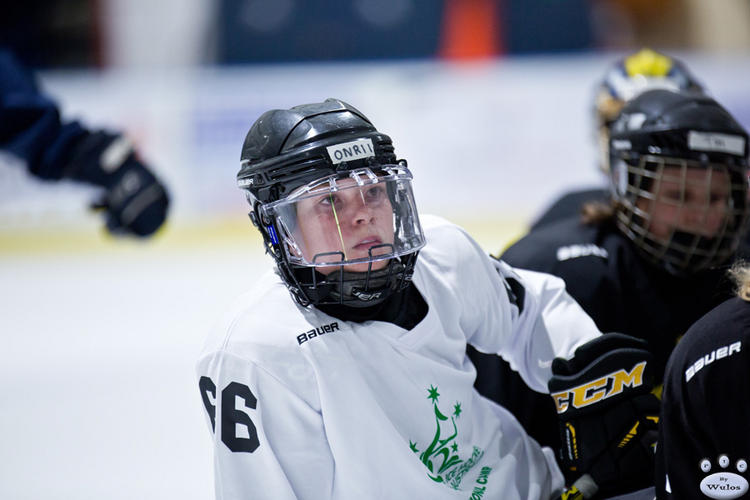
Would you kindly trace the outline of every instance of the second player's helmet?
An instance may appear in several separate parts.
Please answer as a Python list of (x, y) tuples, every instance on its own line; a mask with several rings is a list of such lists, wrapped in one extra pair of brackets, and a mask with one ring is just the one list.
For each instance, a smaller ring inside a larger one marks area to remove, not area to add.
[(278, 271), (294, 298), (302, 305), (342, 304), (353, 307), (366, 307), (379, 303), (392, 293), (409, 286), (418, 252), (425, 244), (411, 187), (412, 177), (405, 160), (397, 160), (391, 139), (378, 131), (362, 113), (347, 103), (336, 99), (328, 99), (324, 102), (265, 112), (251, 127), (243, 145), (237, 185), (245, 190), (252, 209), (249, 216), (262, 235), (266, 248), (276, 261)]
[(748, 134), (723, 107), (710, 97), (689, 92), (673, 92), (665, 90), (651, 90), (640, 95), (626, 105), (612, 127), (610, 142), (610, 154), (612, 191), (616, 206), (615, 214), (617, 227), (633, 241), (644, 256), (674, 274), (693, 273), (725, 263), (734, 255), (745, 229), (748, 212)]
[(601, 158), (599, 162), (600, 169), (607, 173), (609, 169), (608, 160), (608, 144), (610, 127), (619, 114), (626, 102), (647, 90), (662, 89), (677, 91), (687, 90), (699, 93), (705, 93), (703, 86), (698, 82), (682, 62), (664, 54), (645, 48), (616, 61), (608, 68), (603, 79), (596, 89), (594, 111)]

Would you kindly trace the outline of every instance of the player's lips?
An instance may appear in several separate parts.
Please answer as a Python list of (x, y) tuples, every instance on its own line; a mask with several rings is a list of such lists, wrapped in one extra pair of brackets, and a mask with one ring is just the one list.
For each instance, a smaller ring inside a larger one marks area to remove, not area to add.
[(382, 243), (381, 239), (375, 236), (368, 236), (355, 245), (353, 249), (362, 250), (367, 250), (372, 247), (378, 245)]

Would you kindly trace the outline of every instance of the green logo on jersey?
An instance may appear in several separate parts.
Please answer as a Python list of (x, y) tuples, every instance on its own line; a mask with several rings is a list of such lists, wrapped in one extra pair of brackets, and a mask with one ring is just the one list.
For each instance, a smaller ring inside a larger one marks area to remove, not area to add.
[(432, 402), (435, 417), (436, 429), (431, 443), (420, 453), (416, 442), (410, 441), (410, 448), (415, 454), (419, 453), (420, 460), (428, 469), (428, 477), (436, 482), (444, 483), (452, 488), (457, 490), (465, 473), (475, 465), (483, 455), (484, 451), (473, 445), (472, 455), (467, 459), (460, 459), (458, 445), (456, 439), (458, 435), (458, 427), (455, 421), (460, 418), (462, 411), (460, 402), (456, 402), (453, 406), (453, 411), (449, 418), (438, 408), (438, 399), (440, 395), (437, 388), (431, 385), (428, 391), (427, 399)]

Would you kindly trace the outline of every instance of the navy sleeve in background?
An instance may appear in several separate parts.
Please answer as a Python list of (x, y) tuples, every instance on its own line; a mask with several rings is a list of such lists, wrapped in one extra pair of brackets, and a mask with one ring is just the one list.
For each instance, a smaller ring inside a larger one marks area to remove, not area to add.
[(18, 157), (26, 163), (29, 171), (35, 176), (46, 179), (61, 179), (65, 174), (65, 169), (74, 146), (88, 133), (78, 122), (62, 123), (57, 104), (50, 98), (41, 92), (31, 72), (24, 67), (9, 51), (0, 48), (0, 149)]

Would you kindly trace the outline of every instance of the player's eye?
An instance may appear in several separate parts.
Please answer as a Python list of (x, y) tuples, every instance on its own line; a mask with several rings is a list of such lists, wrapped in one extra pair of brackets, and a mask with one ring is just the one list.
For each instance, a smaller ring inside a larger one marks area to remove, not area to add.
[(339, 209), (342, 202), (339, 195), (331, 193), (327, 195), (320, 198), (317, 204), (325, 208), (332, 207), (335, 209)]
[(371, 203), (376, 202), (382, 200), (385, 196), (385, 186), (374, 186), (366, 190), (365, 196), (366, 200)]

